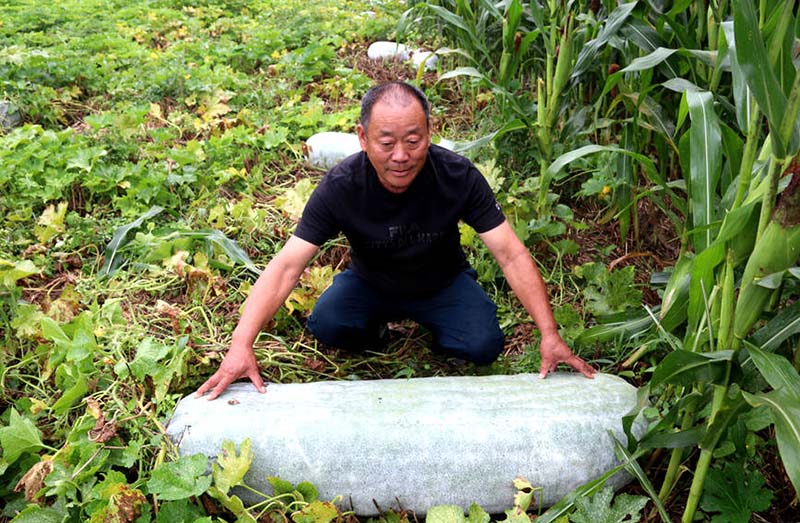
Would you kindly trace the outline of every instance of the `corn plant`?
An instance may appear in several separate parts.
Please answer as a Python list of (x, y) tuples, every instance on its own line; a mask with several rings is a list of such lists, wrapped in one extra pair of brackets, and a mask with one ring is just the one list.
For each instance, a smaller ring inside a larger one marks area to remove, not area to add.
[[(607, 79), (604, 92), (630, 93), (634, 81), (640, 86), (636, 104), (625, 103), (628, 115), (633, 107), (640, 109), (643, 96), (664, 100), (678, 92), (673, 126), (679, 131), (672, 146), (681, 180), (654, 185), (661, 193), (684, 194), (685, 202), (677, 208), (685, 220), (682, 253), (666, 286), (661, 307), (632, 320), (588, 330), (583, 341), (593, 341), (621, 336), (648, 336), (667, 344), (673, 351), (656, 366), (649, 388), (666, 412), (640, 444), (644, 448), (665, 447), (673, 449), (659, 497), (668, 499), (690, 447), (699, 450), (682, 521), (692, 521), (704, 491), (704, 484), (716, 451), (732, 425), (753, 407), (768, 407), (772, 412), (778, 445), (788, 475), (796, 488), (800, 483), (799, 447), (800, 376), (785, 355), (787, 342), (800, 331), (796, 287), (788, 280), (800, 274), (800, 181), (784, 173), (798, 153), (797, 117), (800, 112), (800, 78), (790, 54), (797, 37), (795, 5), (790, 1), (761, 1), (757, 7), (747, 0), (719, 3), (709, 16), (709, 26), (697, 25), (695, 33), (675, 31), (648, 54), (634, 59)], [(625, 147), (593, 145), (565, 153), (549, 166), (553, 174), (580, 157), (606, 149), (630, 158), (631, 143), (626, 133), (620, 143)], [(670, 12), (657, 23), (676, 26), (680, 20), (700, 19), (697, 6), (691, 5), (683, 12)], [(579, 57), (576, 70), (580, 73), (585, 61)], [(632, 147), (645, 146), (642, 139)], [(656, 18), (645, 15), (638, 21)], [(665, 47), (669, 41), (678, 48)]]

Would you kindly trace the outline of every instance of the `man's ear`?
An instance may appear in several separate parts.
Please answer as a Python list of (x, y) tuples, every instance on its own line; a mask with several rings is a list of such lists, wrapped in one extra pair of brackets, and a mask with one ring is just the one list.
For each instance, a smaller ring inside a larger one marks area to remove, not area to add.
[(357, 133), (362, 151), (367, 151), (367, 139), (366, 132), (363, 126), (359, 123), (357, 126)]

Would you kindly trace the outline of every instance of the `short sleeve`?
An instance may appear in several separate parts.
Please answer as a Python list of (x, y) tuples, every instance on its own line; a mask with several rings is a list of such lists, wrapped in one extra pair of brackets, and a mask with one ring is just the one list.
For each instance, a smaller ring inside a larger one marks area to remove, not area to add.
[(505, 221), (505, 216), (488, 183), (484, 177), (476, 168), (472, 167), (469, 171), (469, 192), (465, 207), (465, 211), (462, 219), (477, 232), (480, 233), (486, 232), (496, 227)]
[(332, 197), (330, 187), (325, 178), (312, 193), (304, 209), (294, 235), (317, 246), (322, 246), (325, 242), (338, 235), (340, 227), (335, 215), (331, 210), (332, 206), (328, 205), (328, 200)]

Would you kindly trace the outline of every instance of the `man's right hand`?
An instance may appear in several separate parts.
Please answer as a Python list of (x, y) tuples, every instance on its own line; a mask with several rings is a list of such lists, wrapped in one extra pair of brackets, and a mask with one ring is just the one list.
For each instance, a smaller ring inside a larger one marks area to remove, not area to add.
[(218, 369), (196, 392), (196, 397), (200, 397), (210, 391), (207, 400), (214, 400), (233, 382), (242, 378), (249, 378), (260, 393), (266, 392), (263, 381), (260, 375), (258, 366), (252, 347), (237, 347), (231, 346)]

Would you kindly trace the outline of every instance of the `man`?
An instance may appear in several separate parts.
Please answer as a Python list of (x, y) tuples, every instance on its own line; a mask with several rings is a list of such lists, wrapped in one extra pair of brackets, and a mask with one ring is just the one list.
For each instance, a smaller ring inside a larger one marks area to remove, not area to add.
[(375, 86), (364, 96), (357, 130), (362, 152), (349, 157), (328, 172), (307, 203), (295, 233), (269, 263), (250, 291), (227, 353), (218, 371), (198, 389), (197, 396), (210, 392), (208, 399), (215, 399), (232, 381), (248, 377), (260, 392), (265, 391), (252, 346), (262, 327), (273, 317), (297, 283), (302, 272), (323, 244), (343, 231), (351, 246), (351, 267), (335, 277), (331, 286), (321, 295), (309, 319), (308, 328), (321, 342), (344, 349), (359, 350), (375, 346), (385, 322), (408, 317), (432, 331), (436, 351), (480, 364), (492, 362), (503, 349), (503, 337), (496, 315), (496, 307), (477, 283), (475, 271), (470, 268), (460, 246), (458, 224), (461, 219), (474, 228), (497, 261), (511, 287), (534, 320), (541, 334), (541, 378), (563, 361), (590, 378), (596, 371), (572, 353), (558, 334), (544, 284), (531, 255), (510, 227), (484, 178), (467, 159), (430, 143), (429, 104), (421, 90), (400, 81)]

